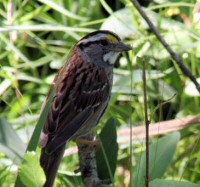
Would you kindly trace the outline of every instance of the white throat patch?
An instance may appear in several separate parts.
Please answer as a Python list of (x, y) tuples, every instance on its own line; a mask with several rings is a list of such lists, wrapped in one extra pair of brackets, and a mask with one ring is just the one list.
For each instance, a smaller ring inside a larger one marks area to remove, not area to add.
[(112, 51), (107, 53), (103, 56), (103, 60), (106, 62), (107, 60), (108, 63), (113, 65), (115, 62), (119, 54), (119, 52), (116, 52)]

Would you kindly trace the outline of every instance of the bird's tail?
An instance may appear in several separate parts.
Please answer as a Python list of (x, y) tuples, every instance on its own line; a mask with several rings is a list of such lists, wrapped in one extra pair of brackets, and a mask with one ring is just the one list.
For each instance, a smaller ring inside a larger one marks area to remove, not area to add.
[(43, 187), (53, 187), (54, 181), (56, 177), (57, 171), (59, 166), (64, 153), (65, 148), (65, 144), (56, 149), (52, 154), (47, 154), (46, 152), (46, 148), (42, 148), (41, 156), (40, 157), (40, 164), (44, 171), (46, 176), (46, 181)]

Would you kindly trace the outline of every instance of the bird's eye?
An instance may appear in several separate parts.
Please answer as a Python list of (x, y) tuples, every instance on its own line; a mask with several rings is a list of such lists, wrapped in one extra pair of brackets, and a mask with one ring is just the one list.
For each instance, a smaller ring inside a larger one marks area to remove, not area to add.
[(108, 45), (108, 41), (107, 40), (103, 40), (102, 39), (101, 44), (104, 46)]

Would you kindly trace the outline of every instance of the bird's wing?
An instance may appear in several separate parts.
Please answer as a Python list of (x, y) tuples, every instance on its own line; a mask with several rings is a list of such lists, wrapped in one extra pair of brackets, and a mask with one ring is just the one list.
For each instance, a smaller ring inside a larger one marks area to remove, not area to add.
[[(58, 88), (56, 95), (54, 99), (50, 110), (43, 130), (44, 134), (48, 134), (48, 139), (46, 149), (49, 154), (53, 153), (56, 149), (62, 145), (74, 135), (87, 121), (102, 104), (102, 103), (107, 102), (109, 97), (110, 87), (108, 76), (103, 68), (91, 63), (85, 63), (80, 59), (76, 59), (76, 63), (70, 63), (63, 74), (62, 72), (65, 70), (61, 70), (58, 76), (55, 80), (54, 87), (59, 78), (62, 74), (62, 79)], [(71, 61), (74, 62), (73, 56)], [(92, 73), (92, 77), (90, 76)]]

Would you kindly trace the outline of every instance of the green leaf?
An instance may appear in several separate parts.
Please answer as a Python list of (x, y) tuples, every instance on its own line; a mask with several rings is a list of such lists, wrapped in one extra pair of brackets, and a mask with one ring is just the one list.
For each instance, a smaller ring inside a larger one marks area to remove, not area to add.
[(0, 118), (0, 148), (1, 152), (5, 154), (16, 164), (20, 164), (22, 158), (25, 151), (25, 145), (19, 137), (18, 135), (9, 123), (5, 118)]
[[(177, 144), (180, 138), (180, 134), (179, 132), (175, 132), (175, 133), (170, 134), (161, 138), (150, 146), (150, 182), (154, 179), (162, 177), (167, 168), (171, 162), (177, 146)], [(146, 164), (145, 159), (146, 161), (146, 154), (144, 151), (138, 164), (137, 163), (136, 169), (134, 172), (133, 181), (134, 187), (144, 187), (145, 185), (145, 178)]]
[(110, 178), (113, 179), (114, 173), (116, 169), (117, 162), (118, 148), (117, 140), (116, 127), (117, 126), (119, 122), (115, 119), (114, 118), (110, 118), (105, 125), (101, 132), (99, 136), (99, 138), (101, 142), (101, 149), (97, 151), (96, 155), (98, 172), (100, 178), (102, 179), (106, 179)]
[(40, 2), (45, 4), (49, 6), (53, 9), (57, 11), (70, 18), (78, 20), (87, 20), (87, 18), (85, 17), (80, 16), (73, 13), (69, 11), (62, 6), (61, 6), (57, 3), (52, 1), (40, 0), (39, 0)]
[[(102, 24), (101, 29), (105, 30), (109, 30), (113, 31), (117, 34), (122, 38), (126, 38), (136, 33), (138, 33), (138, 31), (134, 24), (133, 23), (130, 10), (128, 9), (122, 9), (118, 11), (117, 11), (109, 17), (108, 17), (106, 21)], [(124, 21), (125, 20), (127, 21)]]
[(34, 152), (27, 152), (27, 153), (24, 157), (22, 164), (19, 169), (19, 175), (21, 180), (25, 186), (32, 187), (42, 187), (45, 181), (45, 175), (42, 168), (40, 166), (39, 159), (35, 154)]
[[(45, 123), (46, 119), (48, 115), (49, 110), (50, 110), (53, 99), (56, 93), (56, 91), (62, 79), (63, 73), (63, 71), (59, 78), (58, 76), (58, 81), (57, 81), (55, 86), (51, 91), (49, 94), (49, 98), (46, 102), (46, 105), (42, 107), (44, 107), (44, 109), (42, 111), (36, 126), (34, 130), (30, 140), (29, 142), (26, 150), (29, 151), (35, 151), (37, 147), (39, 140), (42, 129)], [(23, 185), (20, 177), (18, 175), (15, 183), (15, 187), (24, 187), (21, 185)], [(63, 68), (64, 68), (68, 65), (67, 64), (66, 62)], [(68, 57), (70, 54), (69, 52)]]
[[(167, 32), (164, 37), (165, 39), (172, 48), (175, 51), (180, 52), (188, 50), (192, 48), (194, 46), (190, 45), (192, 44), (192, 39), (188, 33), (188, 32), (184, 30), (181, 30), (177, 32), (171, 31)], [(163, 46), (159, 41), (154, 41), (156, 42), (152, 42), (152, 44), (150, 50), (147, 51), (146, 55), (148, 55), (152, 56), (156, 59), (163, 60), (161, 59), (168, 58), (169, 56), (169, 54)]]
[[(112, 31), (116, 33), (122, 38), (126, 38), (137, 34), (141, 36), (140, 30), (143, 29), (149, 29), (149, 27), (145, 20), (140, 16), (137, 15), (133, 13), (134, 11), (131, 12), (131, 10), (127, 8), (125, 8), (117, 11), (113, 14), (107, 18), (107, 20), (102, 24), (101, 29), (111, 30)], [(165, 30), (171, 30), (173, 31), (182, 29), (184, 26), (182, 23), (177, 21), (168, 19), (166, 18), (160, 17), (160, 15), (153, 11), (143, 8), (143, 9), (148, 15), (148, 16), (155, 26), (159, 25), (159, 27)]]
[(153, 180), (150, 184), (150, 187), (200, 187), (200, 185), (189, 182), (183, 181), (174, 181), (170, 180), (156, 179), (157, 180)]
[[(184, 90), (187, 95), (193, 97), (194, 97), (198, 96), (199, 98), (200, 94), (197, 89), (193, 82), (189, 80), (187, 80), (185, 88), (185, 90)], [(197, 80), (200, 85), (200, 78), (195, 79)]]
[[(113, 85), (112, 92), (115, 93), (133, 94), (135, 94), (139, 92), (138, 90), (130, 89), (132, 84), (142, 83), (143, 82), (142, 77), (142, 70), (138, 69), (137, 69), (132, 72), (125, 70), (120, 70), (122, 71), (117, 70), (113, 71), (115, 72), (115, 75), (113, 81)], [(165, 77), (168, 74), (172, 72), (172, 69), (169, 69), (164, 72), (158, 71), (159, 70), (154, 70), (146, 71), (146, 74), (147, 80), (153, 80)], [(130, 80), (131, 78), (132, 82)], [(131, 76), (130, 74), (131, 72)], [(128, 77), (130, 78), (127, 78)]]

